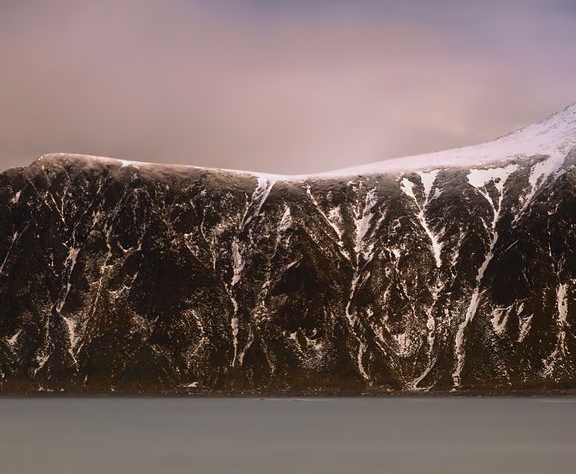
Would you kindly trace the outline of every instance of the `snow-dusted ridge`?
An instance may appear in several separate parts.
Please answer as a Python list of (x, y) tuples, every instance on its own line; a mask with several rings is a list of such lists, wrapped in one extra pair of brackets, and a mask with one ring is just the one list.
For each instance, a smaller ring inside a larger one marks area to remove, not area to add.
[(72, 154), (45, 155), (30, 166), (0, 173), (0, 339), (0, 393), (33, 393), (46, 390), (72, 394), (158, 394), (219, 393), (265, 395), (450, 391), (454, 392), (569, 389), (576, 391), (576, 144), (576, 103), (548, 119), (488, 143), (317, 174), (289, 176), (128, 161)]
[(376, 162), (317, 175), (324, 176), (352, 175), (382, 173), (393, 173), (430, 168), (469, 166), (478, 166), (500, 161), (507, 158), (546, 155), (550, 156), (565, 155), (572, 147), (576, 146), (576, 102), (561, 111), (538, 123), (526, 127), (492, 141), (470, 146), (430, 153), (410, 156)]
[(380, 161), (352, 167), (312, 174), (284, 175), (237, 170), (208, 168), (185, 165), (176, 165), (123, 160), (111, 158), (77, 154), (60, 153), (43, 155), (38, 161), (40, 162), (61, 157), (86, 160), (105, 161), (125, 167), (154, 167), (160, 169), (195, 169), (218, 170), (233, 173), (252, 175), (272, 182), (281, 181), (303, 181), (311, 179), (330, 179), (364, 175), (408, 172), (426, 169), (468, 166), (480, 166), (510, 158), (543, 155), (553, 157), (566, 154), (572, 147), (576, 147), (576, 102), (540, 122), (526, 127), (489, 142), (453, 149)]

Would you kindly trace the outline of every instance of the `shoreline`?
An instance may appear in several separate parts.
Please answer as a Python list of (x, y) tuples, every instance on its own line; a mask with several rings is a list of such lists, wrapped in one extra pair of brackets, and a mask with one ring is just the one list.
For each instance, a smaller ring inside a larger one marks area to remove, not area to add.
[(0, 399), (82, 398), (86, 399), (95, 398), (99, 399), (106, 398), (114, 399), (137, 398), (164, 398), (168, 399), (185, 398), (242, 399), (286, 399), (297, 398), (323, 399), (356, 398), (360, 399), (373, 398), (559, 398), (576, 398), (576, 388), (569, 389), (546, 389), (506, 390), (492, 389), (488, 390), (428, 391), (367, 391), (363, 392), (343, 391), (297, 391), (275, 392), (251, 391), (167, 391), (163, 392), (155, 391), (93, 392), (79, 392), (53, 391), (45, 390), (33, 392), (0, 392)]

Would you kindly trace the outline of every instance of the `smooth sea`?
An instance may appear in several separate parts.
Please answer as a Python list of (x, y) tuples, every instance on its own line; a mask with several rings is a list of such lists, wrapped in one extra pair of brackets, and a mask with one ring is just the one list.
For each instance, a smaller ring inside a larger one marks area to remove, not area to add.
[(475, 474), (500, 473), (576, 473), (576, 398), (419, 398), (62, 398), (0, 399), (0, 474), (153, 474), (194, 473), (202, 474), (387, 473)]

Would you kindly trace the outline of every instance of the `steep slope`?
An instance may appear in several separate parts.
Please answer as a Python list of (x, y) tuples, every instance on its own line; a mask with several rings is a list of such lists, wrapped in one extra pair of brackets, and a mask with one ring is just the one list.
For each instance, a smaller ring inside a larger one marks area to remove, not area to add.
[(490, 143), (311, 176), (283, 176), (138, 163), (74, 155), (46, 155), (27, 167), (0, 174), (0, 387), (5, 394), (51, 390), (69, 393), (380, 393), (399, 390), (462, 390), (559, 389), (576, 387), (576, 107), (572, 106), (544, 121)]

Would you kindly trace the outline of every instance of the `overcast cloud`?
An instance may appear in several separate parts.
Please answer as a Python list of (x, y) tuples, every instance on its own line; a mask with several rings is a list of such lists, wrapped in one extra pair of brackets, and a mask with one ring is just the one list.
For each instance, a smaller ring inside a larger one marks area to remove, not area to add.
[(561, 0), (464, 1), (458, 0), (351, 1), (177, 0), (0, 0), (0, 169), (23, 165), (48, 152), (74, 152), (130, 159), (284, 173), (315, 172), (404, 155), (464, 145), (490, 139), (540, 119), (576, 100), (576, 2)]

